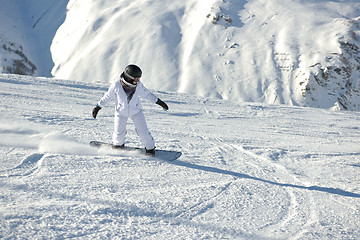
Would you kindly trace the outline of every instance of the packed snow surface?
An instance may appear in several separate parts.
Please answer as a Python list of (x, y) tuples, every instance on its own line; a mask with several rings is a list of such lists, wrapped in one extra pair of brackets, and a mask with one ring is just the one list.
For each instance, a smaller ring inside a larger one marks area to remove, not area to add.
[[(109, 84), (82, 83), (62, 80), (3, 74), (0, 79), (0, 239), (61, 239), (68, 238), (91, 239), (360, 239), (360, 151), (360, 112), (343, 112), (297, 107), (251, 103), (239, 103), (165, 91), (152, 91), (169, 104), (170, 110), (165, 112), (156, 104), (143, 101), (144, 110), (150, 128), (159, 149), (181, 151), (183, 156), (172, 162), (114, 150), (90, 148), (89, 140), (110, 141), (113, 122), (113, 106), (107, 106), (100, 111), (97, 120), (91, 117), (92, 108), (107, 89)], [(129, 120), (127, 146), (142, 146)]]

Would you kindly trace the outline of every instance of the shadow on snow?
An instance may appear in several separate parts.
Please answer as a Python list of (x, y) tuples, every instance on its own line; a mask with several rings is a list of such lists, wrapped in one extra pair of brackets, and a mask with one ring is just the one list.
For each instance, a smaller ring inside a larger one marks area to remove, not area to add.
[(350, 192), (342, 190), (342, 189), (335, 188), (331, 188), (316, 186), (310, 186), (308, 187), (299, 185), (283, 183), (280, 183), (255, 177), (249, 175), (221, 169), (213, 167), (198, 165), (199, 164), (190, 163), (182, 161), (176, 161), (168, 163), (175, 165), (189, 168), (208, 172), (215, 173), (232, 176), (234, 177), (246, 179), (254, 180), (273, 185), (283, 187), (289, 187), (293, 188), (309, 190), (314, 191), (324, 192), (328, 193), (342, 196), (347, 197), (360, 198), (360, 194)]

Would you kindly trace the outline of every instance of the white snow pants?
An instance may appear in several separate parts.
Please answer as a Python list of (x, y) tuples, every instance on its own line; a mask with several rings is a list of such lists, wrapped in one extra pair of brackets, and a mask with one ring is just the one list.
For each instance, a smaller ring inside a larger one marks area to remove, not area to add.
[[(155, 142), (151, 134), (148, 129), (145, 118), (142, 110), (140, 112), (130, 117), (134, 123), (135, 127), (137, 133), (141, 139), (142, 144), (144, 145), (146, 149), (154, 149), (155, 147)], [(125, 143), (125, 139), (126, 133), (127, 133), (126, 128), (128, 117), (122, 116), (116, 113), (115, 112), (114, 125), (114, 129), (112, 141), (114, 145), (121, 145)]]

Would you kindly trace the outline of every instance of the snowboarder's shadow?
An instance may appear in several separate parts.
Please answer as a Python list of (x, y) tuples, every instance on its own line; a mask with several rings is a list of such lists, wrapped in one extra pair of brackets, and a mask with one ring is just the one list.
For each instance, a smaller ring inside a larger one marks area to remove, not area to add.
[(259, 181), (265, 183), (283, 187), (288, 187), (307, 190), (324, 192), (337, 195), (348, 197), (360, 198), (360, 194), (349, 192), (341, 189), (335, 188), (331, 188), (316, 186), (310, 186), (308, 187), (299, 185), (283, 183), (276, 182), (251, 176), (246, 174), (238, 173), (233, 171), (225, 170), (219, 168), (199, 165), (197, 164), (181, 161), (177, 160), (179, 161), (170, 162), (168, 163), (175, 165), (189, 168), (208, 172), (220, 174), (224, 175), (228, 175), (239, 178), (255, 180), (255, 181)]

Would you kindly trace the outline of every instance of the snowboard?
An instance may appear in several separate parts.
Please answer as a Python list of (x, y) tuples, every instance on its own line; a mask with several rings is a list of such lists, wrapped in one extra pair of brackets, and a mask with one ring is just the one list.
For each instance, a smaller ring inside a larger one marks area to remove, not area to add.
[(104, 147), (106, 148), (110, 148), (119, 151), (125, 151), (138, 153), (147, 156), (152, 157), (163, 160), (169, 161), (173, 161), (179, 158), (182, 154), (181, 152), (168, 150), (160, 150), (156, 149), (155, 151), (155, 155), (154, 156), (150, 155), (146, 155), (146, 152), (144, 148), (126, 146), (122, 148), (114, 148), (114, 144), (98, 141), (90, 141), (90, 146), (100, 148)]

